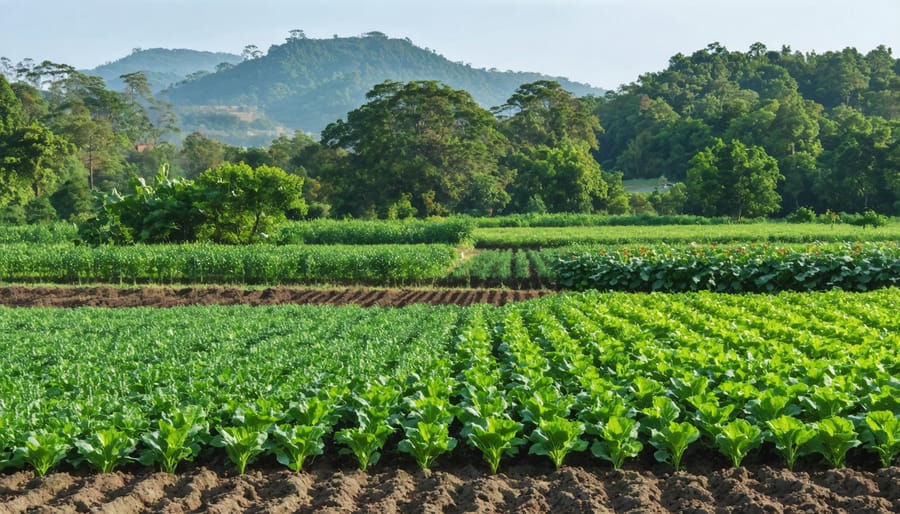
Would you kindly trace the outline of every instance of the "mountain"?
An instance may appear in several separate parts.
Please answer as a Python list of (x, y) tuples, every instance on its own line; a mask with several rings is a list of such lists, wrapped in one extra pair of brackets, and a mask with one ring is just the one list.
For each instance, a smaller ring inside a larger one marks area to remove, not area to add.
[(242, 60), (240, 56), (228, 53), (200, 51), (184, 49), (171, 49), (156, 48), (147, 50), (137, 49), (131, 54), (115, 61), (84, 72), (103, 78), (109, 89), (120, 91), (124, 89), (124, 83), (119, 77), (124, 74), (140, 71), (144, 72), (153, 91), (159, 92), (191, 76), (214, 72), (220, 63), (237, 64)]
[(175, 85), (164, 92), (164, 97), (173, 103), (181, 115), (185, 131), (199, 130), (234, 144), (262, 144), (285, 132), (300, 130), (317, 134), (328, 124), (341, 118), (365, 102), (365, 94), (375, 85), (384, 81), (436, 80), (458, 89), (466, 90), (482, 105), (487, 108), (503, 104), (520, 85), (538, 80), (555, 79), (576, 96), (604, 94), (604, 90), (562, 78), (533, 73), (476, 69), (466, 64), (450, 61), (434, 51), (417, 47), (410, 40), (389, 38), (382, 33), (375, 32), (356, 37), (321, 39), (292, 38), (283, 44), (271, 46), (267, 54)]

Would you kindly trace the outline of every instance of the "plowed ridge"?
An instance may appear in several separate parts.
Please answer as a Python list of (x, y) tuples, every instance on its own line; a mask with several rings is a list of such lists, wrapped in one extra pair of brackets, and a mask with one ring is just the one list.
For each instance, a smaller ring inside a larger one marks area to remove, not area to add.
[(262, 289), (247, 289), (235, 287), (136, 287), (130, 288), (105, 286), (87, 287), (40, 287), (8, 286), (0, 288), (0, 304), (17, 307), (169, 307), (187, 305), (265, 305), (290, 304), (337, 305), (354, 304), (365, 306), (388, 306), (399, 307), (412, 304), (446, 305), (451, 304), (464, 306), (479, 303), (501, 305), (509, 302), (522, 301), (552, 294), (549, 290), (446, 289), (435, 290), (417, 289), (372, 289), (364, 288), (318, 289), (281, 287)]
[(240, 477), (225, 466), (197, 466), (175, 476), (143, 469), (102, 474), (58, 472), (38, 480), (30, 470), (0, 476), (0, 513), (40, 512), (159, 513), (249, 513), (440, 512), (459, 513), (628, 512), (661, 513), (665, 512), (884, 513), (900, 511), (900, 468), (893, 467), (872, 471), (843, 469), (799, 473), (766, 466), (718, 469), (699, 476), (688, 472), (654, 474), (650, 471), (614, 471), (608, 468), (565, 466), (559, 471), (530, 465), (514, 465), (495, 476), (486, 474), (480, 465), (458, 464), (426, 474), (414, 468), (382, 466), (365, 473), (349, 467), (336, 467), (321, 461), (306, 471), (297, 473), (281, 468), (255, 467)]

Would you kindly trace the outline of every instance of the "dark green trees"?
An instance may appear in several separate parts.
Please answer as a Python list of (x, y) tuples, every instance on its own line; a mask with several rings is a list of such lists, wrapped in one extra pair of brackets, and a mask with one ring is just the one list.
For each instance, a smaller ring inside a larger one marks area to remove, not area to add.
[(490, 112), (478, 106), (469, 94), (432, 81), (420, 81), (403, 84), (389, 81), (376, 86), (367, 94), (367, 104), (347, 114), (347, 119), (330, 124), (322, 133), (322, 144), (331, 149), (344, 149), (349, 152), (325, 179), (342, 193), (334, 198), (335, 215), (385, 216), (391, 207), (408, 201), (420, 216), (451, 213), (466, 208), (465, 200), (487, 195), (502, 198), (489, 189), (492, 183), (499, 193), (507, 181), (498, 164), (497, 158), (506, 143)]
[(747, 146), (737, 140), (733, 140), (726, 144), (717, 138), (714, 145), (697, 154), (691, 161), (686, 182), (688, 208), (697, 214), (708, 216), (730, 215), (739, 221), (742, 217), (756, 217), (768, 215), (779, 210), (781, 198), (775, 190), (778, 183), (783, 178), (778, 169), (777, 161), (769, 155), (760, 146)]

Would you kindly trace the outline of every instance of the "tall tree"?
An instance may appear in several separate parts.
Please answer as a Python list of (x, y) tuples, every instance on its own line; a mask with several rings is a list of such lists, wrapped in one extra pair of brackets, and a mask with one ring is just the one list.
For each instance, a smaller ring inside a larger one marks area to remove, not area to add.
[(505, 143), (490, 112), (480, 107), (467, 92), (456, 90), (433, 81), (418, 81), (402, 83), (388, 81), (374, 87), (367, 95), (367, 104), (348, 113), (346, 119), (330, 124), (322, 133), (322, 143), (331, 149), (342, 148), (350, 152), (342, 165), (333, 170), (338, 175), (327, 178), (339, 186), (340, 198), (334, 198), (334, 207), (338, 214), (364, 215), (373, 213), (386, 214), (387, 209), (407, 195), (419, 215), (441, 214), (454, 211), (463, 199), (469, 196), (478, 176), (502, 176), (497, 161)]
[(733, 140), (726, 144), (718, 138), (714, 145), (697, 154), (691, 161), (686, 183), (688, 205), (695, 213), (707, 216), (730, 215), (739, 220), (745, 216), (752, 217), (765, 216), (777, 211), (780, 206), (781, 199), (776, 190), (778, 182), (783, 179), (775, 159), (768, 155), (762, 147), (756, 146), (748, 147), (738, 140)]

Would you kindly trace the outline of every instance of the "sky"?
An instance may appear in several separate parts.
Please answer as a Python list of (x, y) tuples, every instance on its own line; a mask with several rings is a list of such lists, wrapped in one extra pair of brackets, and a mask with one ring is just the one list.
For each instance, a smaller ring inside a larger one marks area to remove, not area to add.
[(820, 53), (852, 46), (865, 53), (882, 43), (900, 53), (900, 0), (461, 0), (455, 1), (399, 0), (0, 0), (0, 55), (16, 62), (28, 57), (37, 61), (48, 60), (87, 69), (127, 56), (134, 48), (180, 48), (237, 53), (251, 43), (263, 50), (283, 42), (291, 29), (303, 29), (308, 37), (353, 36), (377, 30), (391, 37), (409, 38), (418, 46), (431, 48), (451, 60), (479, 67), (539, 72), (610, 89), (636, 80), (641, 73), (663, 70), (674, 53), (690, 54), (716, 41), (731, 50), (745, 51), (754, 41), (776, 50), (787, 44), (795, 51)]

